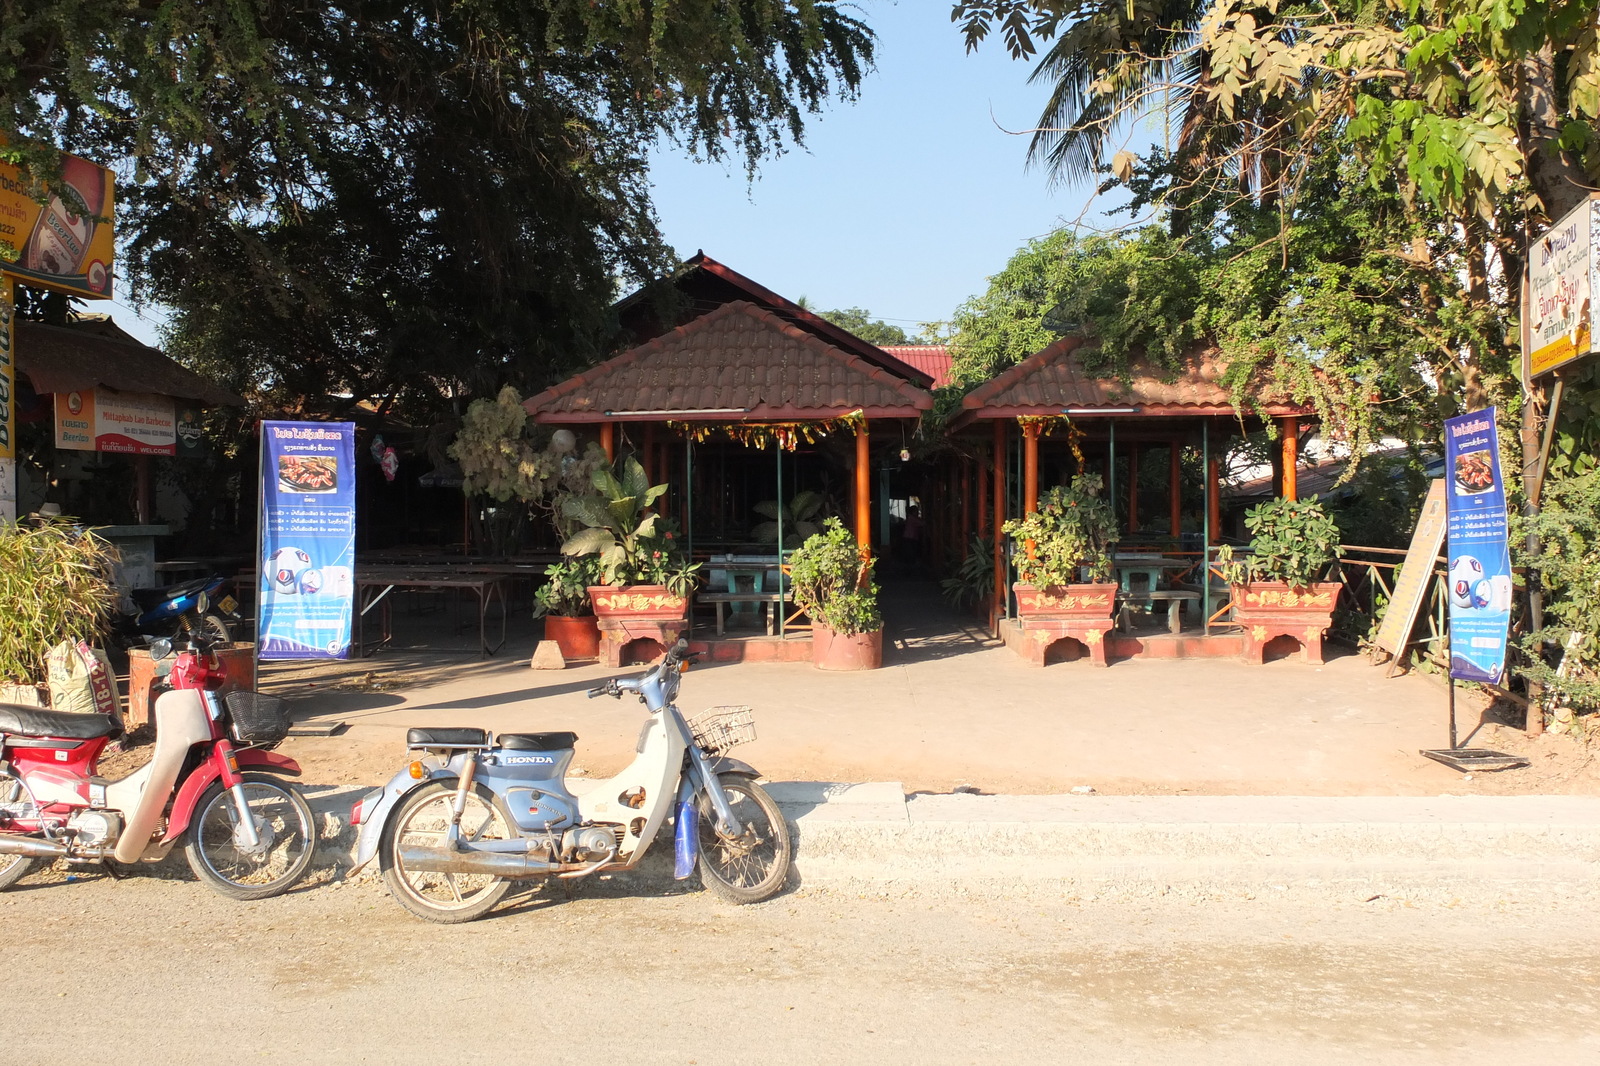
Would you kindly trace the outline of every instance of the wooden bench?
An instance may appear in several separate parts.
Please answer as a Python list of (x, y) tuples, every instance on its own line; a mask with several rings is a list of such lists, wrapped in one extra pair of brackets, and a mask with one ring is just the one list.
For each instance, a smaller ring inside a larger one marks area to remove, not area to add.
[(1125, 632), (1130, 628), (1129, 607), (1133, 605), (1151, 605), (1162, 600), (1167, 603), (1169, 633), (1176, 634), (1181, 632), (1180, 610), (1184, 603), (1198, 604), (1201, 597), (1199, 592), (1172, 589), (1158, 590), (1137, 590), (1122, 594), (1122, 603), (1118, 613), (1118, 627)]
[(793, 602), (792, 590), (787, 589), (783, 592), (699, 592), (695, 594), (695, 602), (715, 604), (716, 610), (716, 634), (722, 636), (725, 630), (725, 612), (728, 604), (752, 603), (761, 605), (767, 635), (774, 635), (777, 606), (780, 602)]

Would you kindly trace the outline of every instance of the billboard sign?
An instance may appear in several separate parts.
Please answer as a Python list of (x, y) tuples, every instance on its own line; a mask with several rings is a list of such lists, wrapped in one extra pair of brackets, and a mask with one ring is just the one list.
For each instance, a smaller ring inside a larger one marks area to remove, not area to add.
[(1447, 497), (1448, 582), (1451, 678), (1498, 683), (1505, 668), (1513, 588), (1508, 539), (1506, 502), (1500, 460), (1494, 407), (1445, 420), (1446, 473), (1450, 488)]
[(40, 189), (18, 166), (0, 161), (0, 270), (34, 287), (62, 291), (88, 298), (112, 298), (114, 181), (111, 172), (77, 156), (63, 153), (61, 182), (66, 188), (50, 196), (44, 204), (33, 198)]
[(340, 659), (348, 657), (356, 592), (354, 578), (355, 488), (354, 425), (350, 423), (289, 422), (262, 422), (261, 526), (258, 583), (258, 658), (263, 659)]
[(1526, 337), (1524, 363), (1525, 375), (1529, 381), (1592, 352), (1597, 334), (1596, 314), (1600, 312), (1600, 224), (1600, 200), (1587, 199), (1544, 233), (1528, 251), (1528, 295), (1523, 310)]
[(174, 401), (169, 397), (152, 394), (130, 393), (107, 389), (95, 389), (55, 394), (55, 440), (58, 448), (123, 454), (171, 456), (177, 454), (177, 432)]

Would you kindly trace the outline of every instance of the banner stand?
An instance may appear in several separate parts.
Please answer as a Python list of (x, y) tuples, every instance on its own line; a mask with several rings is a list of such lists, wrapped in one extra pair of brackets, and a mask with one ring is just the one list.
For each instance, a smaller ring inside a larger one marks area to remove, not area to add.
[(1477, 771), (1495, 771), (1521, 768), (1530, 765), (1530, 761), (1526, 758), (1486, 749), (1458, 747), (1455, 687), (1455, 679), (1446, 673), (1449, 729), (1449, 747), (1445, 749), (1421, 749), (1419, 754), (1465, 773)]

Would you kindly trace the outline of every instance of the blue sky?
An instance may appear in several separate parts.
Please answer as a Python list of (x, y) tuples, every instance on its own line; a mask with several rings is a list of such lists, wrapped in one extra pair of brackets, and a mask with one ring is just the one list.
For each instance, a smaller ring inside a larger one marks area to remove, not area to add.
[[(856, 104), (831, 103), (809, 123), (805, 144), (763, 164), (753, 184), (747, 183), (741, 159), (725, 165), (692, 162), (680, 149), (662, 148), (653, 156), (654, 197), (666, 240), (685, 258), (700, 250), (792, 300), (804, 296), (817, 309), (860, 307), (913, 333), (921, 322), (947, 319), (962, 301), (979, 293), (1019, 246), (1084, 213), (1091, 189), (1082, 184), (1052, 189), (1043, 171), (1026, 167), (1027, 135), (1047, 99), (1045, 87), (1027, 85), (1030, 64), (1013, 61), (995, 37), (969, 56), (946, 0), (860, 0), (860, 14), (878, 35), (877, 69), (866, 79)], [(107, 308), (128, 331), (153, 344), (163, 315), (160, 308), (144, 307), (142, 320), (121, 298)], [(1084, 215), (1086, 222), (1103, 225), (1096, 208)]]

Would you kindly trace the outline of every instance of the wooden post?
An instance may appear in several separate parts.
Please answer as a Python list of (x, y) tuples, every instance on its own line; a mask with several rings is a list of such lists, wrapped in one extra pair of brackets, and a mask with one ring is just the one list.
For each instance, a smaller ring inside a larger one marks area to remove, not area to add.
[(1140, 452), (1137, 445), (1129, 445), (1129, 454), (1128, 513), (1126, 531), (1131, 532), (1139, 526), (1138, 514), (1138, 475)]
[(134, 457), (135, 484), (135, 516), (137, 524), (146, 525), (153, 523), (153, 502), (151, 460), (150, 456), (141, 454)]
[(982, 462), (981, 455), (976, 462), (977, 483), (976, 502), (976, 520), (975, 533), (981, 537), (985, 535), (989, 529), (988, 520), (988, 509), (989, 505), (988, 490), (989, 466)]
[(1285, 500), (1297, 500), (1297, 476), (1299, 420), (1294, 417), (1287, 417), (1281, 421), (1281, 439), (1282, 495)]
[(998, 620), (1003, 613), (1006, 596), (1005, 583), (1006, 569), (1004, 560), (1002, 527), (1005, 520), (1007, 428), (1004, 420), (996, 418), (993, 423), (993, 480), (992, 493), (993, 526), (992, 530), (994, 581), (991, 616), (992, 631), (998, 633)]
[(1040, 428), (1036, 422), (1022, 425), (1024, 448), (1024, 514), (1031, 514), (1037, 511), (1038, 495), (1038, 443)]
[(1181, 446), (1177, 441), (1170, 444), (1169, 473), (1169, 496), (1171, 536), (1178, 539), (1181, 533)]
[(868, 424), (864, 418), (862, 424), (856, 435), (855, 474), (855, 531), (859, 547), (865, 551), (871, 551), (870, 482), (870, 464)]
[(972, 479), (971, 474), (971, 458), (963, 457), (961, 461), (960, 478), (961, 511), (960, 520), (960, 543), (958, 547), (959, 557), (964, 561), (969, 553), (972, 531), (971, 521), (972, 517), (971, 498)]
[(1220, 540), (1220, 462), (1217, 454), (1213, 453), (1208, 456), (1206, 476), (1206, 502), (1209, 525), (1213, 542)]
[(600, 430), (600, 442), (608, 462), (615, 462), (615, 423), (609, 421), (601, 423)]

